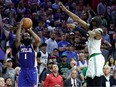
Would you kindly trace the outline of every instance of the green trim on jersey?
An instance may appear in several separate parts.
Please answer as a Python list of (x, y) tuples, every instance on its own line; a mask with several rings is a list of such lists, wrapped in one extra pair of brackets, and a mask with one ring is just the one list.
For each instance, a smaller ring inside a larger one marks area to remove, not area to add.
[(90, 60), (90, 58), (100, 54), (102, 53), (94, 53), (90, 55), (89, 58)]

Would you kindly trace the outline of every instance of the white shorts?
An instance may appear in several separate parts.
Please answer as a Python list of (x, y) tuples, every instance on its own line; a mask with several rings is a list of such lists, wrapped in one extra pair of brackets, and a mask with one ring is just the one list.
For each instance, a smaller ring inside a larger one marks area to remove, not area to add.
[(97, 54), (99, 55), (96, 55), (90, 58), (88, 62), (88, 68), (86, 73), (86, 77), (91, 77), (93, 79), (95, 76), (100, 77), (102, 74), (103, 76), (103, 67), (105, 63), (105, 60), (102, 54)]

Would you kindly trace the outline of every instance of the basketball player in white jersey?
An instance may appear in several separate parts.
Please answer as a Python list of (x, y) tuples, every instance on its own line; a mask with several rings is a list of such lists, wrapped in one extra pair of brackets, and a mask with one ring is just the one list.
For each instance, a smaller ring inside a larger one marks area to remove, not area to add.
[(92, 19), (91, 23), (89, 24), (84, 21), (76, 15), (68, 10), (61, 2), (59, 4), (62, 10), (66, 12), (74, 21), (78, 22), (78, 24), (85, 28), (91, 30), (89, 31), (88, 32), (82, 29), (74, 24), (68, 24), (67, 26), (76, 30), (80, 32), (79, 33), (88, 38), (88, 43), (87, 43), (89, 55), (88, 69), (86, 74), (87, 80), (87, 87), (100, 87), (101, 85), (101, 76), (103, 73), (103, 68), (105, 61), (105, 60), (102, 54), (101, 55), (101, 51), (100, 49), (102, 37), (103, 31), (101, 28), (102, 26), (102, 22), (100, 18), (100, 17), (97, 16), (93, 18)]

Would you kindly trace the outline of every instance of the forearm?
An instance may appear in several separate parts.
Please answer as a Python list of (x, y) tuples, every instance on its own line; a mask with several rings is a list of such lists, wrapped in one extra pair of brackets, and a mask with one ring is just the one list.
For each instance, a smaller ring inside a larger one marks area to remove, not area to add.
[(64, 11), (75, 21), (80, 25), (85, 28), (87, 29), (89, 26), (89, 24), (88, 24), (76, 15), (70, 11), (66, 9)]
[(38, 35), (33, 32), (34, 31), (30, 29), (29, 31), (32, 36), (37, 44), (40, 44), (41, 42), (41, 40)]
[(89, 37), (89, 33), (83, 29), (78, 26), (76, 26), (75, 29), (75, 31), (77, 31), (83, 36), (88, 38)]
[(19, 47), (20, 43), (20, 37), (21, 33), (20, 35), (21, 29), (23, 27), (19, 26), (19, 28), (16, 33), (16, 43), (15, 44), (17, 49)]
[(9, 54), (5, 54), (3, 62), (3, 68), (6, 68), (7, 62), (6, 63), (7, 55)]

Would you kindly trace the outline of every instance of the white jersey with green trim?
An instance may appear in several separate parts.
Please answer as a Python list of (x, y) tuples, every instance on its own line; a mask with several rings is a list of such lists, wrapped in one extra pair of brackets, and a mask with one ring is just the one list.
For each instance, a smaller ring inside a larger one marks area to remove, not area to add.
[[(99, 40), (94, 39), (96, 38), (90, 38), (89, 36), (88, 40), (88, 44), (87, 42), (89, 55), (90, 57), (93, 53), (94, 57), (93, 55), (88, 61), (88, 68), (86, 74), (87, 77), (91, 77), (93, 79), (95, 76), (100, 77), (102, 74), (103, 76), (103, 68), (105, 61), (104, 57), (103, 56), (100, 49), (101, 43), (101, 39)], [(99, 54), (100, 52), (101, 54)]]
[(94, 39), (96, 38), (90, 38), (89, 36), (88, 40), (88, 44), (87, 42), (88, 48), (89, 56), (92, 54), (97, 53), (101, 53), (100, 47), (101, 45), (101, 39), (99, 40)]

